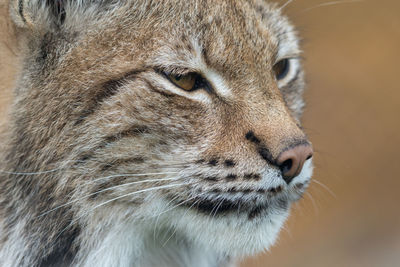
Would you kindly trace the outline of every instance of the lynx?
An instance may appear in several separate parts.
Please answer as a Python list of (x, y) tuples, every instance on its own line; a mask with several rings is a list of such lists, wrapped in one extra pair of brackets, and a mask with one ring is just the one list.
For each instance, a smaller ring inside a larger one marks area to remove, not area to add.
[(119, 0), (9, 0), (9, 12), (18, 41), (20, 64), (8, 126), (2, 138), (0, 185), (0, 266), (145, 266), (233, 266), (237, 260), (267, 250), (275, 241), (279, 231), (288, 216), (291, 204), (301, 198), (309, 183), (312, 173), (312, 147), (301, 127), (300, 120), (303, 108), (304, 77), (296, 31), (277, 5), (260, 0)]

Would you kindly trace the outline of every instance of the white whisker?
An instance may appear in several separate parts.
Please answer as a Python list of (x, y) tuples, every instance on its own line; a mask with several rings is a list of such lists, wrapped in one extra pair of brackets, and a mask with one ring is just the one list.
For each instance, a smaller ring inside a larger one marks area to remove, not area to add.
[[(162, 214), (167, 211), (162, 211), (164, 212), (159, 212), (158, 214), (154, 216), (150, 216), (150, 218), (152, 218), (156, 216), (157, 216), (157, 217), (154, 223), (153, 234), (153, 239), (155, 242), (156, 238), (156, 228), (158, 224), (158, 220), (159, 220), (161, 214)], [(171, 203), (180, 196), (178, 196), (178, 195), (176, 196), (169, 201), (166, 205), (167, 206)]]
[(180, 172), (155, 172), (153, 173), (147, 173), (129, 174), (119, 174), (113, 175), (97, 178), (95, 180), (91, 180), (90, 183), (94, 183), (98, 181), (105, 180), (113, 178), (124, 177), (138, 177), (156, 175), (161, 175), (176, 174)]
[(108, 204), (116, 200), (120, 199), (137, 194), (148, 192), (150, 191), (162, 189), (176, 187), (181, 186), (186, 184), (188, 183), (181, 183), (179, 184), (174, 184), (161, 186), (149, 188), (129, 193), (114, 198), (101, 203), (95, 206), (88, 211), (83, 213), (83, 214), (78, 217), (70, 222), (70, 225), (65, 228), (61, 231), (60, 232), (56, 238), (57, 240), (63, 232), (86, 215), (98, 208)]
[(314, 210), (315, 214), (318, 214), (319, 212), (318, 206), (317, 205), (314, 199), (311, 194), (311, 192), (310, 194), (307, 190), (305, 193), (310, 199), (312, 203)]
[[(164, 242), (162, 246), (164, 247), (173, 236), (176, 232), (177, 231), (177, 227), (176, 226), (174, 230), (171, 234), (168, 239)], [(182, 205), (186, 202), (190, 201), (190, 200), (194, 198), (191, 198), (187, 200), (182, 202), (179, 204), (174, 206), (173, 208), (175, 208)], [(183, 219), (183, 216), (182, 217)]]
[(343, 0), (341, 1), (333, 1), (319, 4), (306, 9), (302, 10), (302, 12), (306, 12), (312, 10), (316, 8), (328, 6), (340, 4), (347, 4), (361, 2), (365, 1), (363, 0)]
[[(175, 233), (176, 233), (177, 229), (176, 226), (174, 230), (168, 239), (163, 243), (163, 246), (165, 246)], [(182, 202), (177, 205), (176, 205), (172, 208), (175, 208), (182, 205), (187, 202), (195, 198), (195, 197), (195, 196), (188, 199), (187, 200)], [(187, 213), (193, 205), (194, 204), (192, 204), (189, 209), (187, 209), (183, 216), (182, 215), (181, 220), (185, 217)]]
[(15, 172), (0, 170), (0, 173), (16, 175), (24, 175), (28, 176), (44, 174), (51, 173), (58, 171), (64, 168), (65, 167), (61, 167), (59, 168), (45, 171), (35, 172)]
[[(221, 199), (221, 200), (216, 207), (214, 207), (210, 214), (210, 215), (212, 219), (215, 218), (216, 214), (217, 214), (218, 210), (224, 201), (224, 199)], [(213, 215), (211, 214), (214, 213)], [(215, 212), (214, 210), (215, 208)]]
[(43, 216), (49, 213), (59, 209), (61, 208), (77, 202), (81, 200), (85, 199), (89, 197), (100, 193), (103, 192), (112, 190), (116, 188), (124, 187), (129, 185), (145, 183), (154, 182), (165, 181), (178, 180), (178, 178), (165, 178), (163, 179), (154, 179), (139, 181), (132, 182), (114, 186), (97, 191), (98, 192), (91, 193), (82, 197), (75, 199), (57, 207), (50, 210), (39, 215), (38, 218)]
[(286, 1), (283, 5), (279, 7), (279, 10), (283, 10), (285, 8), (292, 2), (293, 2), (293, 0), (290, 0)]
[(337, 199), (337, 195), (334, 193), (333, 192), (333, 191), (329, 189), (329, 187), (325, 185), (321, 182), (317, 180), (314, 178), (310, 180), (312, 181), (310, 182), (314, 182), (319, 185), (323, 188), (335, 198)]

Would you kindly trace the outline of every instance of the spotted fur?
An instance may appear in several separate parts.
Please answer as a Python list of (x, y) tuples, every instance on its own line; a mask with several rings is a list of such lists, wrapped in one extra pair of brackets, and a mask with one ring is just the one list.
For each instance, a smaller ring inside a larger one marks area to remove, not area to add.
[[(10, 0), (9, 9), (18, 37), (22, 65), (18, 78), (12, 110), (1, 156), (0, 187), (0, 266), (230, 266), (235, 260), (268, 249), (275, 241), (278, 233), (289, 212), (290, 204), (300, 198), (307, 186), (312, 173), (312, 162), (308, 160), (300, 174), (287, 185), (275, 161), (282, 152), (294, 145), (309, 142), (300, 127), (304, 81), (296, 32), (278, 6), (259, 0), (220, 1), (206, 0), (181, 1), (177, 0), (59, 0), (55, 1), (27, 0)], [(208, 85), (191, 92), (183, 91), (166, 78), (165, 73), (183, 74), (195, 71), (206, 80)], [(284, 58), (290, 58), (291, 72), (287, 79), (276, 81), (273, 71), (274, 64)]]

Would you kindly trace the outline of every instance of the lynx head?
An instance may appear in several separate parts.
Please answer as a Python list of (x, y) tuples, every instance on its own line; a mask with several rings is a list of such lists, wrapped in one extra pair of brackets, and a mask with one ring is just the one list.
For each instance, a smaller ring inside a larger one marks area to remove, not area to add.
[[(295, 30), (277, 6), (258, 0), (223, 1), (203, 0), (181, 1), (177, 0), (73, 1), (16, 0), (11, 2), (10, 9), (21, 40), (23, 66), (18, 82), (13, 113), (12, 138), (7, 156), (8, 164), (17, 172), (41, 171), (43, 175), (31, 176), (29, 182), (18, 185), (36, 205), (26, 206), (40, 216), (32, 217), (32, 225), (59, 216), (69, 216), (80, 233), (74, 242), (84, 239), (86, 228), (97, 228), (132, 220), (143, 229), (172, 230), (189, 240), (227, 255), (248, 255), (268, 248), (274, 241), (288, 213), (291, 203), (299, 199), (306, 188), (312, 173), (311, 146), (300, 125), (304, 84), (298, 41)], [(49, 227), (56, 232), (65, 228)], [(33, 227), (31, 231), (42, 231)]]

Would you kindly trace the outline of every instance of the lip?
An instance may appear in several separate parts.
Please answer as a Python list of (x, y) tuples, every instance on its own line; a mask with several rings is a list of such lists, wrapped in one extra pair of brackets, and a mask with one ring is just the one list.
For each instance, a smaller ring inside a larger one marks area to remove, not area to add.
[(222, 199), (208, 199), (200, 197), (193, 199), (189, 202), (185, 202), (184, 206), (189, 209), (195, 209), (201, 213), (213, 217), (222, 216), (235, 213), (238, 215), (243, 214), (247, 214), (249, 219), (253, 219), (256, 217), (261, 215), (269, 210), (276, 210), (274, 209), (286, 210), (289, 205), (289, 200), (283, 197), (266, 200), (264, 202), (255, 204), (255, 201), (251, 200), (238, 199), (232, 200), (224, 198)]

